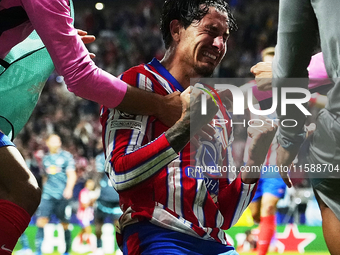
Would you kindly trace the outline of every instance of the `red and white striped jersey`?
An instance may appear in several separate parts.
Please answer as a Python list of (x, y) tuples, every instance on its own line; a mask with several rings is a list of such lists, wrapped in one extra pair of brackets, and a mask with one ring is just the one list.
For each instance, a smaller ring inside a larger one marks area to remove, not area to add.
[(77, 217), (83, 227), (88, 226), (89, 226), (91, 222), (94, 218), (94, 209), (92, 205), (89, 205), (91, 201), (95, 198), (94, 191), (90, 191), (89, 189), (85, 188), (84, 188), (80, 191), (79, 196), (79, 200), (78, 198), (79, 206), (77, 212)]
[[(106, 151), (106, 171), (113, 185), (120, 195), (120, 203), (123, 213), (120, 222), (121, 228), (133, 223), (144, 220), (148, 220), (153, 224), (208, 240), (228, 244), (223, 230), (228, 229), (237, 221), (250, 202), (254, 192), (256, 184), (244, 184), (235, 172), (225, 172), (218, 176), (212, 175), (201, 178), (196, 178), (199, 174), (191, 170), (198, 166), (233, 166), (233, 161), (231, 155), (232, 130), (229, 122), (218, 121), (222, 124), (216, 125), (216, 133), (212, 141), (201, 141), (199, 148), (190, 148), (190, 142), (178, 155), (170, 146), (164, 134), (168, 128), (153, 116), (134, 116), (125, 114), (117, 110), (102, 107), (101, 118), (103, 129), (103, 140)], [(150, 63), (133, 67), (119, 77), (127, 83), (138, 88), (154, 92), (165, 96), (177, 90), (184, 91), (175, 78), (154, 58)], [(227, 112), (219, 111), (219, 118), (230, 118)]]

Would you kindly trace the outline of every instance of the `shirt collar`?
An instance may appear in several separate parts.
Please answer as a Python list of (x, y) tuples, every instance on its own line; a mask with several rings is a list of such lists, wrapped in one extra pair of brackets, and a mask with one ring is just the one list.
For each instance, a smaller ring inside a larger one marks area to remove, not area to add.
[(153, 58), (151, 62), (147, 63), (156, 69), (159, 74), (160, 74), (169, 82), (178, 90), (183, 93), (184, 89), (182, 86), (169, 72), (156, 58)]

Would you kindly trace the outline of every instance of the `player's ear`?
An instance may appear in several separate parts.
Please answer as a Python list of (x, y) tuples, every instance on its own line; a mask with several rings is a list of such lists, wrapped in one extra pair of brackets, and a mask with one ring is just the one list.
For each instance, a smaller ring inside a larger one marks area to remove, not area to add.
[(170, 32), (174, 41), (178, 43), (180, 40), (180, 33), (182, 26), (179, 21), (180, 20), (172, 20), (170, 23)]

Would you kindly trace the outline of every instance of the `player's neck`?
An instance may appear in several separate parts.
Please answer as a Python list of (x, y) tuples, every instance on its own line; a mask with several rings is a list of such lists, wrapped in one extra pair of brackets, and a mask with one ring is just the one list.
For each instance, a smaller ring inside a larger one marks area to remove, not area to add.
[(172, 54), (171, 50), (168, 50), (165, 54), (164, 58), (160, 61), (161, 63), (169, 72), (181, 85), (184, 89), (185, 89), (190, 86), (190, 79), (193, 78), (198, 78), (194, 71), (192, 67), (188, 66), (187, 68), (184, 64), (176, 54)]
[(50, 154), (57, 154), (60, 150), (60, 148), (56, 148), (58, 149), (51, 149), (49, 150)]

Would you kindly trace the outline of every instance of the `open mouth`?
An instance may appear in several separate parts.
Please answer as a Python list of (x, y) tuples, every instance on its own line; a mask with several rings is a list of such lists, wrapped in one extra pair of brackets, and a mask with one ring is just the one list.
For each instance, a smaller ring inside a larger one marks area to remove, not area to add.
[(213, 60), (216, 60), (217, 58), (217, 56), (210, 53), (206, 51), (204, 51), (203, 54), (203, 56), (205, 56)]

